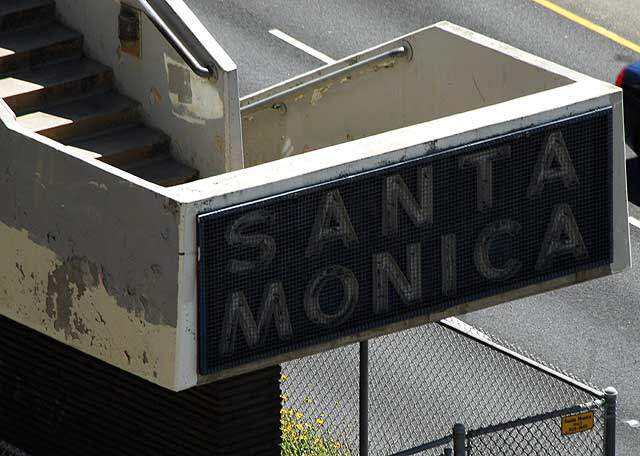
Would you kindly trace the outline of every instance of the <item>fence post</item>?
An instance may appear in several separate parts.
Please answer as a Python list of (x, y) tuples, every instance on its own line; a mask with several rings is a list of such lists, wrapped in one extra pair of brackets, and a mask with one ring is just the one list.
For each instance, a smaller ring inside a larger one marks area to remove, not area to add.
[(466, 431), (464, 425), (460, 423), (456, 423), (453, 428), (453, 456), (465, 456), (466, 448)]
[(615, 456), (616, 438), (616, 410), (617, 396), (618, 394), (616, 389), (612, 387), (608, 387), (604, 390), (605, 394), (605, 456)]
[(359, 452), (360, 456), (368, 456), (368, 440), (368, 413), (369, 391), (369, 364), (368, 341), (360, 341), (359, 360), (359, 368), (360, 372), (359, 383)]

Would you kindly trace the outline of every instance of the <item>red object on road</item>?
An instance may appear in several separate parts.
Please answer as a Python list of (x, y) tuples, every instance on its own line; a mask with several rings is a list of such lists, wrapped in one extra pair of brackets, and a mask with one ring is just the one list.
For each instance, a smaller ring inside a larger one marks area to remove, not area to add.
[(640, 152), (640, 61), (626, 66), (620, 72), (616, 80), (616, 85), (623, 89), (623, 100), (625, 124), (625, 139), (628, 146), (637, 153)]
[(625, 66), (620, 72), (617, 77), (615, 85), (621, 88), (623, 83), (624, 77), (624, 75), (628, 67), (629, 66)]

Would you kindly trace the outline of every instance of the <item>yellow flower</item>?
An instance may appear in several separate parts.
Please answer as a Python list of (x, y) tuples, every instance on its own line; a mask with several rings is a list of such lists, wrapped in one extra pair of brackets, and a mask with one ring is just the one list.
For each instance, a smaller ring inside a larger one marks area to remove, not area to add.
[(317, 424), (321, 426), (322, 425), (324, 424), (324, 420), (323, 420), (319, 418), (317, 418), (316, 421)]
[(284, 394), (281, 394), (280, 397), (282, 400), (286, 402), (289, 398), (288, 395)]
[(281, 375), (281, 380), (283, 381), (287, 380), (287, 375), (283, 373)]
[(303, 413), (299, 412), (296, 412), (295, 416), (299, 419), (303, 417)]

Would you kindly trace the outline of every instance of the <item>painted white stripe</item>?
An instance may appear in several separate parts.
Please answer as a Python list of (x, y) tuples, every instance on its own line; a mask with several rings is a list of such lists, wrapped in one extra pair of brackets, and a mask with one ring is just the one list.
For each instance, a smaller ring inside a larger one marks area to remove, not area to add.
[(640, 229), (640, 220), (634, 218), (630, 216), (629, 217), (629, 223), (633, 226)]
[(272, 29), (268, 31), (270, 33), (278, 38), (312, 56), (319, 60), (323, 61), (324, 63), (331, 64), (337, 61), (319, 51), (314, 49), (307, 45), (299, 41), (287, 34), (277, 29)]
[(454, 326), (456, 326), (460, 330), (468, 334), (475, 336), (484, 340), (491, 341), (491, 337), (474, 327), (455, 317), (449, 317), (443, 320), (445, 320)]

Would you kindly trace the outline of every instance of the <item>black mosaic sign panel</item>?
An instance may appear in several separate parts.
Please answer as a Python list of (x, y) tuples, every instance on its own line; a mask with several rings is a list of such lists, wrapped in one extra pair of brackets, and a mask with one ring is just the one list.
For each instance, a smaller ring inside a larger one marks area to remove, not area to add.
[(612, 257), (611, 173), (612, 135), (611, 112), (606, 109), (439, 153), (258, 201), (200, 215), (198, 220), (199, 264), (199, 373), (208, 374), (287, 353), (443, 310), (453, 306), (611, 263)]

